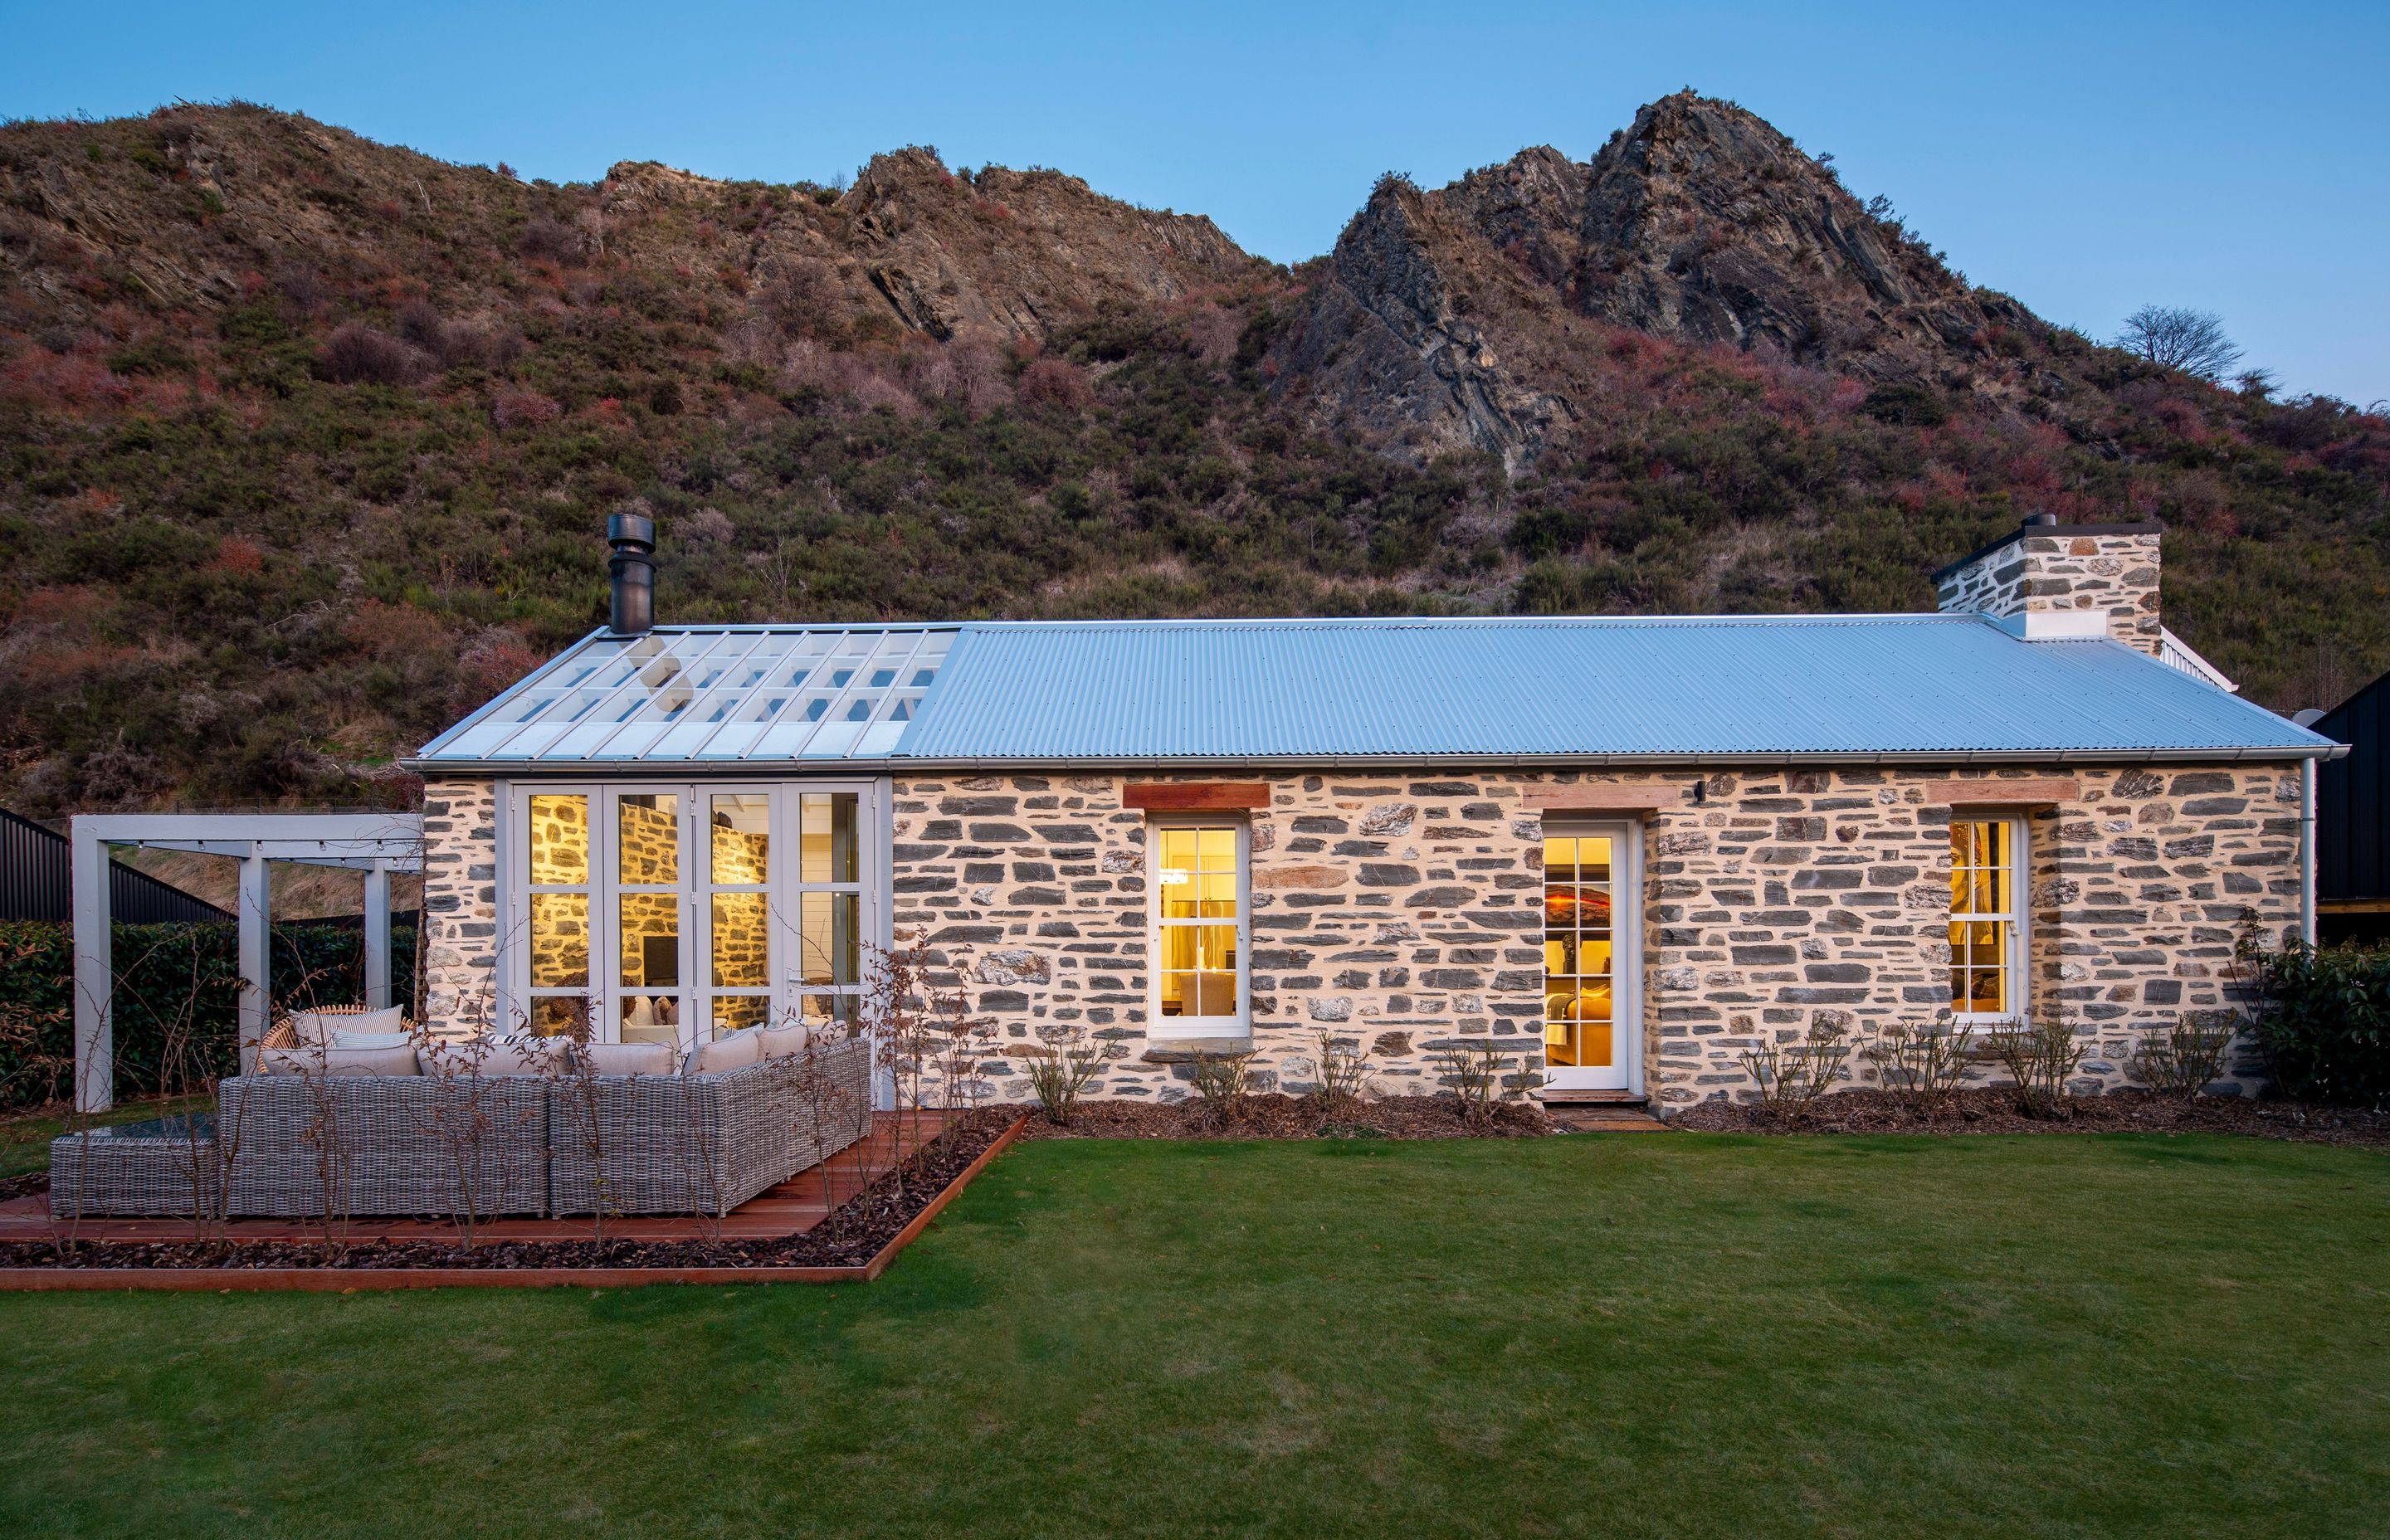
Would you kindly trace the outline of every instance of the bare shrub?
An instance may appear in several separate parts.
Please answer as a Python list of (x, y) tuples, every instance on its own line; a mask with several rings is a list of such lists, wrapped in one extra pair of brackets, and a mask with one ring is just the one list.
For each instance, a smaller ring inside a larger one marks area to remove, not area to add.
[(500, 391), (493, 403), (492, 415), (495, 425), (501, 429), (542, 426), (559, 420), (563, 410), (557, 402), (536, 391), (520, 388)]
[(736, 538), (737, 530), (731, 520), (718, 508), (707, 505), (680, 522), (678, 532), (691, 545), (729, 542)]
[(560, 1090), (574, 1114), (572, 1128), (592, 1174), (596, 1196), (592, 1207), (592, 1239), (603, 1243), (605, 1223), (611, 1210), (607, 1150), (605, 1109), (595, 1059), (586, 1051), (596, 1038), (587, 998), (574, 996), (565, 1007), (566, 1016), (556, 1034), (563, 1040), (565, 1052), (550, 1062)]
[(1023, 370), (1018, 384), (1018, 396), (1026, 404), (1049, 404), (1070, 411), (1083, 410), (1094, 404), (1093, 388), (1085, 371), (1065, 359), (1051, 356), (1035, 359)]
[(1849, 1074), (1849, 1061), (1856, 1044), (1848, 1029), (1835, 1022), (1816, 1022), (1800, 1038), (1787, 1042), (1771, 1037), (1738, 1055), (1743, 1067), (1756, 1084), (1758, 1106), (1782, 1121), (1801, 1121), (1811, 1115), (1818, 1100)]
[(1315, 1055), (1316, 1077), (1310, 1098), (1327, 1114), (1333, 1116), (1351, 1110), (1362, 1100), (1368, 1086), (1370, 1052), (1356, 1042), (1342, 1040), (1324, 1028), (1316, 1033)]
[(1437, 1047), (1430, 1057), (1443, 1081), (1456, 1096), (1464, 1123), (1480, 1130), (1492, 1124), (1510, 1056), (1490, 1041), (1462, 1039)]
[(1210, 301), (1204, 301), (1193, 307), (1183, 318), (1182, 327), (1194, 354), (1207, 364), (1218, 366), (1235, 356), (1243, 334), (1243, 323), (1234, 314)]
[(1931, 1120), (1944, 1110), (1950, 1095), (1964, 1082), (1974, 1035), (1972, 1028), (1898, 1023), (1886, 1027), (1863, 1056), (1877, 1067), (1882, 1086), (1907, 1100), (1915, 1114)]
[(432, 371), (433, 360), (422, 349), (358, 323), (348, 323), (334, 330), (318, 357), (317, 367), (324, 378), (333, 382), (405, 385), (423, 379)]
[(406, 301), (399, 306), (397, 313), (397, 329), (399, 337), (409, 343), (427, 352), (436, 353), (441, 350), (446, 322), (436, 307), (424, 299), (418, 298)]
[(563, 263), (577, 261), (582, 254), (584, 242), (582, 234), (561, 222), (543, 216), (531, 219), (516, 239), (516, 250), (523, 256)]
[(1189, 1066), (1189, 1078), (1193, 1090), (1215, 1126), (1226, 1128), (1241, 1122), (1252, 1089), (1252, 1050), (1241, 1052), (1197, 1053)]
[(1102, 1065), (1112, 1050), (1112, 1046), (1091, 1038), (1084, 1027), (1074, 1023), (1065, 1028), (1041, 1027), (1040, 1041), (1028, 1051), (1025, 1072), (1037, 1101), (1048, 1119), (1058, 1125), (1067, 1126), (1077, 1110), (1083, 1095), (1101, 1072)]
[(2070, 1094), (2068, 1083), (2087, 1053), (2088, 1045), (2076, 1037), (2073, 1028), (2062, 1016), (2054, 1013), (2045, 1018), (2032, 1019), (2017, 1027), (1987, 1033), (1985, 1047), (2011, 1077), (2020, 1111), (2029, 1116), (2050, 1117), (2062, 1115)]
[(828, 266), (817, 260), (800, 258), (784, 262), (767, 277), (755, 295), (755, 302), (772, 327), (785, 336), (792, 338), (824, 334), (835, 330), (841, 321), (838, 287)]
[(2240, 1029), (2240, 1019), (2230, 1011), (2181, 1012), (2172, 1025), (2150, 1027), (2131, 1055), (2130, 1069), (2152, 1091), (2193, 1098), (2223, 1075), (2228, 1051)]

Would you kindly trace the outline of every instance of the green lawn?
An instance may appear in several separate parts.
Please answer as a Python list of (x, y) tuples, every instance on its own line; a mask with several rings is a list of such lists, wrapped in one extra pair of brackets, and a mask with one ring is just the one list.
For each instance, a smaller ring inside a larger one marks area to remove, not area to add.
[(2383, 1534), (2390, 1485), (2390, 1155), (2217, 1137), (1751, 1138), (1678, 1135), (1420, 1144), (1039, 1143), (1009, 1153), (876, 1286), (327, 1295), (0, 1296), (0, 1534), (100, 1536), (590, 1534), (904, 1535), (2348, 1535)]

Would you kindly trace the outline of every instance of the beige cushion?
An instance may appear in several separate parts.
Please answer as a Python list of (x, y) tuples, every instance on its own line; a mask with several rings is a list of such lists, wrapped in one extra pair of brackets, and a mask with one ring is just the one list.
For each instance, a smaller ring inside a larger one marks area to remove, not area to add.
[(418, 1072), (417, 1055), (411, 1046), (376, 1048), (264, 1049), (260, 1056), (260, 1068), (269, 1075), (296, 1076), (321, 1074), (330, 1076), (415, 1076)]
[(404, 1031), (404, 1007), (394, 1006), (377, 1010), (293, 1010), (286, 1017), (296, 1033), (301, 1046), (329, 1046), (328, 1034), (335, 1031), (371, 1033), (399, 1033)]
[(807, 1029), (802, 1021), (793, 1021), (781, 1025), (755, 1029), (760, 1046), (760, 1058), (766, 1059), (792, 1057), (802, 1053), (807, 1040)]
[(671, 1045), (649, 1043), (626, 1043), (623, 1044), (591, 1044), (579, 1046), (575, 1051), (585, 1059), (593, 1073), (601, 1076), (668, 1075), (674, 1072), (678, 1055)]
[(692, 1056), (691, 1072), (703, 1074), (722, 1072), (752, 1065), (760, 1060), (762, 1043), (761, 1030), (751, 1028), (700, 1045)]
[(372, 1033), (345, 1031), (336, 1027), (330, 1033), (331, 1046), (334, 1049), (357, 1049), (412, 1048), (415, 1045), (414, 1035), (405, 1032)]
[(469, 1042), (445, 1044), (418, 1051), (423, 1075), (470, 1076), (499, 1078), (556, 1075), (565, 1072), (568, 1045), (561, 1039), (513, 1038), (477, 1043)]

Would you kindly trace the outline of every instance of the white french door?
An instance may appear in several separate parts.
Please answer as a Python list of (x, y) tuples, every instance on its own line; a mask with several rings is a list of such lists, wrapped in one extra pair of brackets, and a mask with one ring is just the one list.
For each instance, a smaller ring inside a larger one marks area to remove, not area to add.
[(1564, 821), (1547, 817), (1544, 829), (1545, 1082), (1550, 1090), (1640, 1090), (1640, 827), (1632, 823)]
[(881, 894), (887, 800), (879, 783), (645, 783), (510, 787), (502, 840), (506, 928), (501, 935), (509, 1019), (542, 1035), (573, 1031), (584, 1015), (597, 1042), (653, 1042), (686, 1049), (707, 1038), (776, 1020), (853, 1020), (859, 1013), (868, 947), (886, 945), (887, 908)]

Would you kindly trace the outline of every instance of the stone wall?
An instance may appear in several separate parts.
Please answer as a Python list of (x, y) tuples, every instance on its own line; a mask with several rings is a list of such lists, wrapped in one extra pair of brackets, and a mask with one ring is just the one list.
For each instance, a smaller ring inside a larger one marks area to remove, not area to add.
[(2152, 523), (2149, 526), (2083, 528), (2044, 526), (2045, 533), (2024, 533), (1965, 559), (1937, 576), (1938, 604), (1942, 611), (1980, 613), (1997, 618), (2029, 612), (2100, 610), (2106, 614), (2109, 635), (2154, 657), (2161, 651), (2160, 565), (2161, 531)]
[[(1421, 1090), (1437, 1047), (1460, 1039), (1501, 1047), (1521, 1077), (1541, 1068), (1540, 836), (1532, 818), (1522, 821), (1516, 791), (1450, 775), (1283, 775), (1268, 776), (1270, 807), (1252, 814), (1250, 1007), (1262, 1085), (1306, 1084), (1320, 1030), (1368, 1048), (1382, 1090)], [(1124, 808), (1119, 776), (1022, 776), (898, 781), (895, 801), (895, 931), (959, 956), (987, 1012), (1016, 1054), (1046, 1032), (1083, 1028), (1117, 1051), (1096, 1095), (1178, 1097), (1187, 1091), (1189, 1050), (1148, 1033), (1146, 814)], [(998, 1065), (999, 1095), (1021, 1100), (1030, 1089), (1012, 1065)]]
[[(1991, 775), (1947, 769), (1801, 769), (1569, 776), (1442, 772), (1188, 776), (1267, 782), (1269, 804), (1252, 813), (1252, 1022), (1262, 1083), (1296, 1090), (1309, 1082), (1317, 1031), (1370, 1049), (1376, 1087), (1393, 1095), (1433, 1086), (1433, 1050), (1457, 1040), (1496, 1045), (1521, 1078), (1541, 1070), (1541, 845), (1544, 819), (1530, 794), (1571, 784), (1657, 788), (1644, 836), (1643, 1065), (1650, 1094), (1664, 1108), (1750, 1090), (1742, 1050), (1831, 1021), (1864, 1033), (1932, 1019), (1947, 1005), (1950, 782), (1982, 781), (1964, 802), (2029, 801), (2030, 995), (2037, 1012), (2061, 1011), (2088, 1041), (2084, 1084), (2124, 1084), (2137, 1035), (2185, 1010), (2221, 1007), (2236, 930), (2250, 920), (2274, 943), (2296, 927), (2298, 774), (2288, 766), (2084, 767)], [(1002, 1100), (1030, 1096), (1019, 1061), (1041, 1033), (1083, 1027), (1113, 1049), (1095, 1096), (1176, 1097), (1188, 1094), (1186, 1053), (1148, 1031), (1146, 814), (1124, 806), (1120, 776), (902, 777), (894, 784), (893, 925), (963, 968), (1009, 1056), (992, 1078)], [(489, 785), (441, 778), (426, 787), (428, 969), (434, 1021), (464, 1023), (486, 1009), (496, 932)]]
[(496, 929), (495, 783), (449, 776), (427, 777), (424, 791), (425, 862), (423, 887), (426, 1021), (437, 1032), (465, 1033), (489, 1020), (495, 1008)]
[[(1651, 1098), (1665, 1108), (1752, 1090), (1742, 1051), (1831, 1022), (1865, 1034), (1947, 1011), (1950, 801), (1935, 789), (1956, 777), (2023, 786), (2024, 776), (1823, 769), (1587, 777), (1662, 787), (1676, 802), (1645, 822), (1644, 1071)], [(1371, 1050), (1380, 1090), (1430, 1088), (1434, 1047), (1459, 1038), (1498, 1045), (1524, 1074), (1541, 1069), (1540, 846), (1544, 816), (1524, 797), (1573, 776), (1426, 774), (1266, 776), (1271, 806), (1253, 815), (1253, 1039), (1265, 1082), (1298, 1089), (1310, 1077), (1313, 1035), (1322, 1025)], [(2029, 812), (2029, 990), (2035, 1011), (2062, 1013), (2088, 1041), (2082, 1084), (2126, 1084), (2138, 1036), (2185, 1010), (2219, 1007), (2237, 928), (2252, 920), (2276, 943), (2296, 924), (2296, 770), (2200, 768), (2075, 770), (2067, 800)], [(1146, 1031), (1144, 814), (1122, 808), (1117, 776), (901, 781), (896, 791), (896, 930), (957, 953), (1015, 1056), (1041, 1033), (1080, 1025), (1116, 1047), (1097, 1095), (1176, 1097), (1187, 1092), (1185, 1057)], [(1015, 1100), (1030, 1094), (1015, 1065), (1000, 1067), (998, 1095)]]
[[(1648, 837), (1647, 1016), (1655, 1099), (1669, 1107), (1751, 1089), (1740, 1053), (1766, 1033), (1788, 1039), (1827, 1021), (1868, 1033), (1896, 1022), (1927, 1022), (1947, 1005), (1948, 802), (1934, 789), (1950, 772), (1820, 770), (1715, 775), (1703, 783), (1703, 802), (1682, 803), (1651, 824)], [(2086, 1086), (2129, 1084), (2129, 1055), (2141, 1033), (2186, 1010), (2220, 1007), (2238, 927), (2250, 920), (2276, 945), (2294, 930), (2299, 905), (2296, 768), (2073, 768), (2074, 795), (2027, 813), (2030, 1007), (2062, 1015), (2089, 1044), (2079, 1079)], [(1997, 803), (2003, 776), (1979, 776), (1983, 800)], [(2249, 1085), (2256, 1068), (2241, 1063), (2233, 1078)]]

